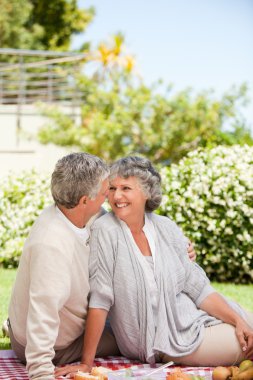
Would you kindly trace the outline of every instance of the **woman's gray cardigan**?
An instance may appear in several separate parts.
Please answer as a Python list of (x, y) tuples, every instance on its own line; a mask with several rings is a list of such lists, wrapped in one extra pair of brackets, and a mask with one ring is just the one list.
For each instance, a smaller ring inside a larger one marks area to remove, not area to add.
[(221, 322), (198, 308), (201, 302), (210, 294), (215, 291), (211, 286), (204, 272), (197, 264), (190, 261), (187, 252), (187, 240), (175, 223), (168, 218), (151, 213), (147, 214), (154, 224), (157, 237), (155, 275), (160, 295), (158, 308), (157, 329), (154, 324), (152, 308), (149, 295), (149, 287), (142, 267), (136, 255), (135, 248), (128, 236), (125, 223), (117, 219), (113, 214), (109, 213), (98, 219), (92, 226), (90, 262), (90, 283), (91, 291), (89, 308), (100, 308), (109, 311), (110, 322), (120, 350), (122, 354), (130, 358), (138, 358), (143, 361), (154, 362), (156, 352), (162, 352), (174, 357), (180, 357), (191, 353), (197, 349), (202, 340), (204, 327)]

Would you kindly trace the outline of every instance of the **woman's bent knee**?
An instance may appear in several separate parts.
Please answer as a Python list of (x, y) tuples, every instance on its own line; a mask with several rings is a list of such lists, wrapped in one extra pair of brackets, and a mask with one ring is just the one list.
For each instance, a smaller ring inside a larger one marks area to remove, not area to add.
[(179, 358), (174, 358), (164, 355), (163, 360), (169, 358), (177, 364), (192, 366), (217, 366), (221, 365), (225, 366), (234, 365), (240, 363), (244, 358), (244, 356), (235, 333), (235, 328), (228, 324), (223, 323), (214, 326), (206, 327), (204, 331), (204, 336), (202, 342), (196, 351), (186, 356)]

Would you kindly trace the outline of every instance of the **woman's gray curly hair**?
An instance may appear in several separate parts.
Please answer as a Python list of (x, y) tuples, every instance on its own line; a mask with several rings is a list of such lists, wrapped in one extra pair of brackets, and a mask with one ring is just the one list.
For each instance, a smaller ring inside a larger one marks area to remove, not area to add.
[(145, 207), (146, 212), (151, 212), (158, 208), (161, 202), (162, 198), (161, 181), (161, 177), (157, 170), (153, 166), (151, 162), (147, 159), (142, 157), (136, 156), (129, 156), (120, 159), (113, 163), (110, 168), (110, 173), (109, 180), (111, 180), (118, 176), (124, 178), (132, 177), (136, 177), (143, 191), (148, 198)]

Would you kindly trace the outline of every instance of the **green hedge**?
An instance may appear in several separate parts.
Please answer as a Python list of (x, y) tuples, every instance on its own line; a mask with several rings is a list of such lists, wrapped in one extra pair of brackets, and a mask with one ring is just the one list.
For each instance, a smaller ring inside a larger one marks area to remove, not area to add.
[(30, 228), (43, 208), (52, 202), (50, 191), (49, 175), (38, 174), (34, 171), (29, 172), (24, 172), (18, 175), (12, 174), (0, 180), (0, 264), (5, 267), (11, 268), (17, 266), (19, 261), (19, 256), (21, 255), (24, 242), (29, 232)]
[(252, 282), (253, 278), (253, 147), (243, 146), (228, 147), (220, 146), (210, 150), (198, 150), (191, 153), (176, 165), (162, 169), (164, 192), (164, 198), (159, 213), (170, 217), (180, 225), (188, 237), (194, 242), (198, 257), (198, 261), (212, 280), (221, 281), (232, 281), (236, 283), (243, 283)]

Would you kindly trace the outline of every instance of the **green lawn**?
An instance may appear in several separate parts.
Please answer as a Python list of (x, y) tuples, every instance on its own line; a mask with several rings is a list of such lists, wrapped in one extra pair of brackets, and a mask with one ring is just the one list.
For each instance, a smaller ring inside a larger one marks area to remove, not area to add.
[[(253, 290), (253, 284), (249, 285), (239, 285), (229, 284), (213, 283), (213, 285), (217, 291), (221, 292), (225, 296), (238, 302), (248, 310), (253, 312), (253, 296), (252, 298)], [(12, 285), (15, 278), (16, 270), (4, 269), (0, 268), (0, 280), (1, 278), (0, 287), (0, 328), (3, 322), (7, 317), (8, 313), (8, 306)], [(8, 338), (4, 338), (2, 334), (2, 328), (0, 331), (0, 349), (8, 349), (10, 346)]]
[(3, 321), (7, 318), (8, 312), (8, 304), (9, 302), (12, 285), (15, 279), (16, 271), (17, 270), (5, 269), (0, 268), (0, 322), (0, 349), (8, 349), (10, 346), (9, 340), (8, 338), (4, 338), (2, 332), (2, 327)]
[(253, 312), (253, 296), (252, 298), (253, 290), (253, 284), (245, 285), (237, 285), (230, 283), (227, 284), (223, 283), (212, 283), (213, 287), (219, 292), (226, 296), (229, 299), (231, 299), (239, 303), (247, 310)]

